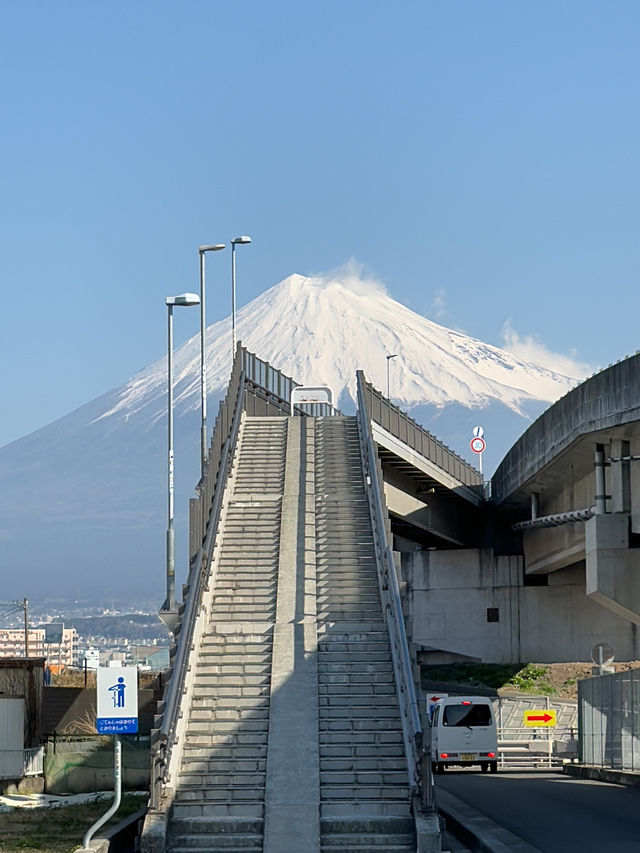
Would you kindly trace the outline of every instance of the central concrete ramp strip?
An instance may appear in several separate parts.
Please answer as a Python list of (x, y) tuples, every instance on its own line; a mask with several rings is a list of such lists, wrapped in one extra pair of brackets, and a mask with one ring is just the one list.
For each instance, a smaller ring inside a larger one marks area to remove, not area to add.
[[(293, 417), (288, 424), (287, 457), (282, 512), (276, 617), (273, 644), (265, 812), (264, 853), (318, 852), (320, 844), (319, 810), (318, 697), (317, 646), (315, 603), (315, 526), (313, 512), (309, 511), (313, 498), (313, 473), (308, 463), (313, 457), (313, 421)], [(311, 441), (311, 455), (307, 450)]]

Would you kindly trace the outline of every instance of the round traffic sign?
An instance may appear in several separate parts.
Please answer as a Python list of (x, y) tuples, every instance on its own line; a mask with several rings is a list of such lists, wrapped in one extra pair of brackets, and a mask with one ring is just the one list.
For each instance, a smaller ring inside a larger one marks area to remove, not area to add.
[(476, 453), (480, 454), (485, 450), (486, 446), (485, 440), (479, 436), (473, 438), (470, 443), (471, 450)]
[(592, 661), (597, 665), (601, 664), (607, 666), (613, 662), (614, 658), (614, 652), (612, 647), (607, 643), (601, 642), (595, 644), (592, 649), (591, 656), (592, 654)]
[(473, 436), (482, 438), (484, 434), (484, 430), (481, 426), (477, 426), (473, 428)]

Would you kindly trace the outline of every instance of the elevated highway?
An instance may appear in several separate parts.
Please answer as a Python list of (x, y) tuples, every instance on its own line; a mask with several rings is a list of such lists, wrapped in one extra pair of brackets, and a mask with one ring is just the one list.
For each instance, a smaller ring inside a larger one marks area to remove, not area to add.
[(526, 575), (547, 575), (570, 567), (583, 574), (587, 597), (623, 619), (640, 625), (640, 466), (640, 354), (613, 365), (583, 382), (547, 410), (523, 435), (505, 457), (491, 481), (492, 503), (500, 514), (522, 537), (521, 543), (515, 542), (512, 547), (521, 547)]

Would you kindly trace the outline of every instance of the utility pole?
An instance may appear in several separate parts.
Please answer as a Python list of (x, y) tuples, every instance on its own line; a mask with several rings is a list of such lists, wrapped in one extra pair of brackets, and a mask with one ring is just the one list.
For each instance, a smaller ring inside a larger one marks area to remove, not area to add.
[(23, 610), (24, 616), (24, 635), (25, 657), (29, 659), (29, 645), (28, 622), (28, 600), (26, 597), (22, 600), (16, 600), (9, 602), (0, 602), (0, 609), (5, 609), (7, 616), (21, 609)]
[(28, 621), (28, 600), (26, 597), (23, 599), (24, 619), (25, 647), (25, 658), (29, 658), (29, 644)]

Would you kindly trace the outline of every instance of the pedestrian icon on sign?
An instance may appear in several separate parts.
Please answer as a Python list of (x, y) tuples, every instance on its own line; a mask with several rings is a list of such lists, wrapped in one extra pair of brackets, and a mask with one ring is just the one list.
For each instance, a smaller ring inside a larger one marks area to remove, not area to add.
[(117, 683), (109, 687), (108, 689), (111, 694), (114, 708), (121, 708), (125, 707), (125, 690), (126, 686), (124, 682), (124, 678), (120, 676), (117, 681)]

